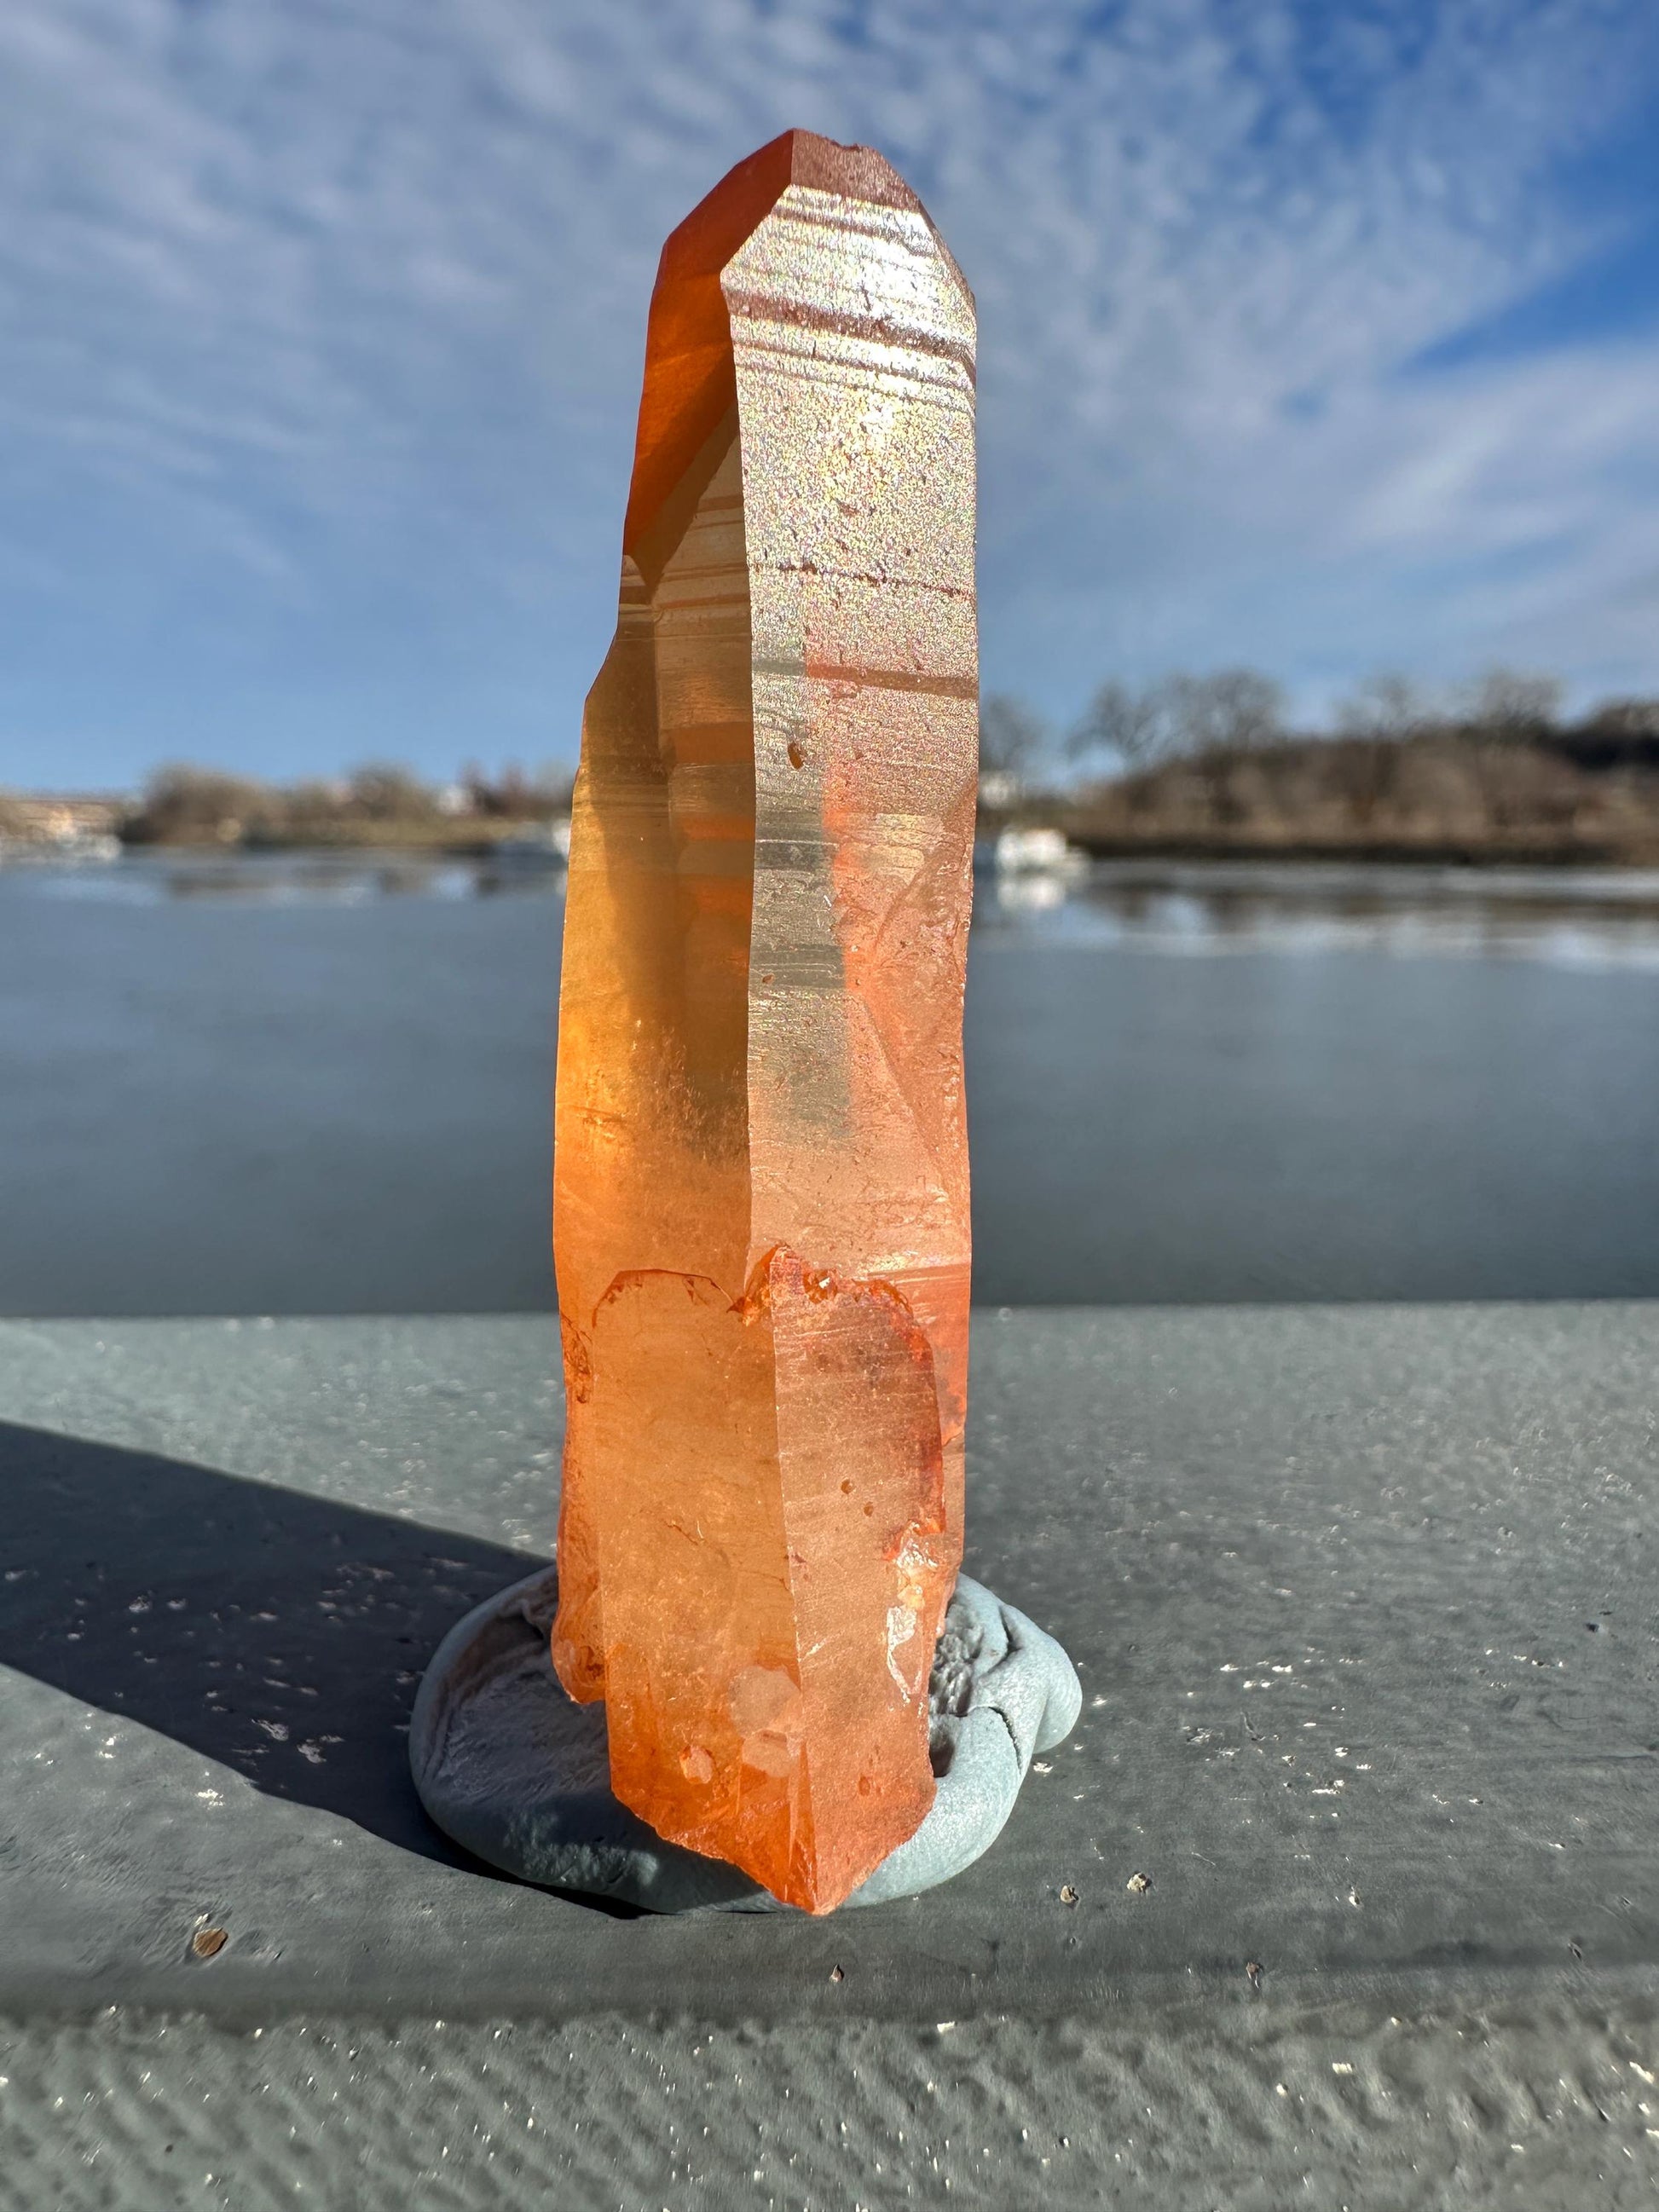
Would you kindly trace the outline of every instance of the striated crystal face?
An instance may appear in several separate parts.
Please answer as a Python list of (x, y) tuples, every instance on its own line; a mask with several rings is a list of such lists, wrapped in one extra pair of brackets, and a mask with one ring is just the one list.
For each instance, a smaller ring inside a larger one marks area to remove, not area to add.
[(573, 1696), (605, 1699), (613, 1789), (664, 1837), (740, 1866), (781, 1899), (829, 1911), (918, 1826), (932, 1801), (926, 1694), (932, 1651), (959, 1561), (970, 1237), (960, 1034), (977, 761), (972, 298), (918, 201), (879, 155), (793, 131), (738, 166), (669, 239), (653, 299), (616, 637), (586, 707), (565, 928), (556, 1110), (556, 1249), (568, 1398), (553, 1659)]

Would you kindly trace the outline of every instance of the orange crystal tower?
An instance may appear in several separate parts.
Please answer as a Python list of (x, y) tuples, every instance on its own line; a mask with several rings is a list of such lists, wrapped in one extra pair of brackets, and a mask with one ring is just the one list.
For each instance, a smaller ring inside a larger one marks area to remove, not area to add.
[(568, 1401), (553, 1660), (574, 1698), (605, 1700), (613, 1790), (665, 1838), (738, 1865), (782, 1900), (828, 1911), (917, 1828), (933, 1801), (927, 1693), (933, 1644), (959, 1563), (970, 1241), (961, 1038), (976, 775), (973, 299), (919, 201), (879, 155), (791, 131), (740, 163), (669, 238), (653, 294), (615, 640), (586, 706), (565, 927), (556, 1110), (556, 1249)]

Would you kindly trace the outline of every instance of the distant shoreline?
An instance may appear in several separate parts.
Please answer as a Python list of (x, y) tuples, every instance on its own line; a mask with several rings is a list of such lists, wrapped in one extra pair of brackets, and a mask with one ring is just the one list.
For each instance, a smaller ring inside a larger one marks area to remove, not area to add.
[[(1095, 779), (1054, 780), (987, 768), (981, 776), (977, 830), (981, 862), (1031, 870), (1089, 859), (1493, 868), (1639, 869), (1659, 865), (1659, 707), (1577, 729), (1425, 723), (1392, 735), (1292, 737), (1269, 732), (1247, 742), (1209, 743)], [(117, 848), (210, 852), (383, 851), (485, 860), (503, 851), (562, 857), (568, 850), (571, 780), (471, 777), (453, 786), (429, 787), (401, 769), (379, 766), (343, 779), (276, 786), (190, 767), (158, 771), (140, 796), (0, 793), (0, 851), (70, 849), (107, 859)]]
[[(1058, 830), (1074, 854), (1091, 861), (1188, 866), (1449, 870), (1480, 876), (1514, 869), (1567, 876), (1601, 872), (1634, 874), (1659, 871), (1659, 844), (1621, 846), (1603, 841), (1516, 837), (1311, 838), (1166, 833), (1138, 837), (1104, 833), (1073, 823), (1064, 808), (1024, 811), (1016, 823), (992, 815), (982, 824), (976, 850), (976, 866), (996, 870), (995, 843), (1001, 828)], [(446, 826), (383, 824), (343, 825), (330, 831), (223, 841), (195, 837), (122, 839), (112, 835), (21, 839), (0, 836), (0, 864), (121, 860), (147, 856), (231, 866), (266, 857), (382, 857), (457, 861), (527, 859), (560, 866), (564, 854), (550, 837), (525, 834), (527, 824)]]
[(1450, 867), (1480, 871), (1516, 867), (1567, 871), (1578, 868), (1644, 870), (1659, 867), (1659, 845), (1623, 847), (1601, 841), (1449, 838), (1267, 838), (1169, 835), (1135, 838), (1095, 832), (1069, 825), (1062, 811), (1050, 818), (1078, 850), (1097, 860), (1152, 860), (1190, 863), (1286, 864)]

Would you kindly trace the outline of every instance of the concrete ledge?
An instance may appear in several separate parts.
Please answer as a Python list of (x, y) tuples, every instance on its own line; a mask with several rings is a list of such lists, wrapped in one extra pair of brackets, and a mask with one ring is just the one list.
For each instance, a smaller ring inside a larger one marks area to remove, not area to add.
[[(1085, 1709), (1075, 1736), (1032, 1778), (998, 1848), (947, 1890), (830, 1921), (619, 1918), (465, 1864), (424, 1820), (407, 1778), (402, 1730), (419, 1668), (457, 1614), (551, 1551), (559, 1413), (551, 1326), (535, 1318), (0, 1326), (0, 2012), (34, 2019), (143, 2005), (243, 2026), (295, 2015), (688, 2016), (714, 2022), (1073, 2021), (1127, 2006), (1466, 2002), (1480, 1991), (1557, 2006), (1659, 1989), (1659, 1578), (1654, 1559), (1659, 1308), (1598, 1306), (1030, 1312), (981, 1317), (975, 1346), (969, 1569), (1059, 1633), (1080, 1665)], [(203, 1929), (227, 1931), (212, 1957), (191, 1949)]]
[(982, 2020), (919, 2027), (868, 2021), (728, 2027), (623, 2020), (373, 2022), (289, 2018), (241, 2035), (205, 2021), (121, 2015), (103, 2022), (0, 2030), (5, 2150), (0, 2203), (21, 2212), (175, 2212), (185, 2204), (261, 2212), (301, 2204), (335, 2212), (880, 2212), (915, 2204), (1016, 2212), (1650, 2212), (1659, 2193), (1653, 2123), (1656, 2026), (1652, 2008), (1560, 1999), (1402, 2017), (1354, 2002), (1312, 2008), (1265, 1997), (1248, 2006), (1134, 2008), (1067, 2022)]

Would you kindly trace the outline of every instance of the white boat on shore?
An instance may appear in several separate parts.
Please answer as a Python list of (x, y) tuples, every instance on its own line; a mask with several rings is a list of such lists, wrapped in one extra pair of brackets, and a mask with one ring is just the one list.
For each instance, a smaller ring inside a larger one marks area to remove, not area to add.
[(490, 865), (502, 868), (559, 868), (568, 864), (572, 827), (568, 817), (544, 823), (531, 824), (492, 843), (488, 856)]
[(1068, 842), (1063, 833), (1054, 828), (1011, 826), (1000, 833), (992, 849), (993, 864), (1000, 874), (1040, 874), (1074, 876), (1087, 871), (1087, 856)]

